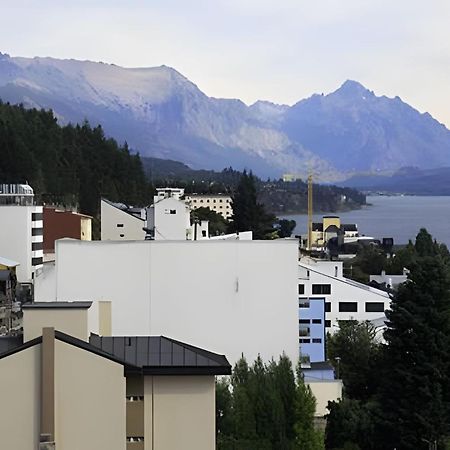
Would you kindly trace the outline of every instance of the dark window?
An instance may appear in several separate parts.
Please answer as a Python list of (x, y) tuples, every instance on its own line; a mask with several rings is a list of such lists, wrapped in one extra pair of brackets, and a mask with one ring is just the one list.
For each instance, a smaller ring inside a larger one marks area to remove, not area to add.
[(322, 343), (322, 339), (320, 338), (313, 338), (312, 341), (314, 343)]
[(320, 319), (313, 319), (312, 322), (314, 324), (321, 324), (322, 322), (322, 320)]
[(309, 308), (310, 304), (308, 299), (302, 298), (304, 299), (299, 299), (299, 308)]
[(43, 228), (32, 228), (32, 236), (42, 236), (43, 234)]
[(331, 303), (329, 302), (325, 302), (325, 312), (331, 312)]
[(300, 340), (299, 338), (299, 343), (308, 344), (310, 343), (310, 339), (302, 338)]
[(122, 237), (124, 237), (124, 234), (120, 234), (119, 236)]
[(171, 208), (170, 213), (171, 214), (176, 214), (176, 210), (172, 210)]
[(43, 248), (43, 242), (33, 242), (32, 245), (32, 251), (42, 250)]
[(331, 294), (331, 285), (329, 284), (313, 284), (312, 287), (312, 293), (313, 295), (318, 294), (326, 295)]
[(355, 302), (339, 302), (339, 312), (357, 312), (357, 303)]
[(330, 328), (331, 326), (331, 320), (325, 320), (325, 327)]
[(304, 295), (304, 289), (305, 291), (304, 287), (305, 288), (304, 284), (299, 284), (298, 287), (298, 294), (300, 295)]
[(202, 230), (202, 237), (206, 237), (206, 230)]
[(117, 226), (116, 224), (117, 228), (123, 228), (124, 226), (124, 224), (117, 224)]
[(39, 221), (43, 220), (43, 213), (32, 213), (32, 221)]
[(384, 312), (384, 303), (380, 302), (367, 302), (365, 305), (365, 311), (368, 312)]
[(35, 266), (43, 264), (43, 259), (42, 257), (38, 257), (36, 258), (32, 258), (32, 266)]
[(310, 334), (310, 328), (308, 327), (304, 328), (300, 328), (299, 330), (299, 334), (300, 338), (302, 336), (309, 336)]
[(308, 324), (310, 323), (310, 319), (299, 319), (299, 324)]

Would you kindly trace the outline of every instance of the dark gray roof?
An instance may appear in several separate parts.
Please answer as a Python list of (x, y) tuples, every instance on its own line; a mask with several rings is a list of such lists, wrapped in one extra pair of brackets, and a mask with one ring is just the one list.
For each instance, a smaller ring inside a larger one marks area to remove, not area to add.
[[(123, 365), (126, 374), (161, 375), (231, 375), (231, 367), (225, 356), (214, 353), (168, 338), (161, 336), (115, 337), (101, 337), (91, 333), (89, 343), (61, 332), (55, 330), (55, 338), (67, 343)], [(23, 336), (0, 338), (0, 359), (6, 357), (42, 342), (42, 335), (23, 344)]]
[(323, 362), (314, 362), (310, 363), (310, 367), (308, 367), (302, 368), (302, 371), (315, 370), (334, 370), (333, 366), (329, 362), (325, 361)]
[(103, 337), (91, 334), (89, 341), (90, 345), (123, 361), (130, 366), (141, 369), (144, 374), (151, 375), (165, 375), (188, 374), (193, 375), (197, 374), (220, 375), (227, 375), (231, 373), (231, 367), (225, 356), (221, 355), (162, 336), (108, 337)]
[(39, 302), (27, 303), (22, 305), (22, 309), (89, 309), (93, 302), (82, 301), (78, 302), (74, 301), (75, 302), (69, 302), (57, 301), (55, 302)]
[(357, 229), (357, 225), (355, 224), (342, 224), (341, 227), (344, 231), (358, 231)]

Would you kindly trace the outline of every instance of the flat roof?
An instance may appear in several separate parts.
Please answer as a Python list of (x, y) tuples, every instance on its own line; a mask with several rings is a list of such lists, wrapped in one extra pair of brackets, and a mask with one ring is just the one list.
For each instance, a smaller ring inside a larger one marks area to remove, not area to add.
[(22, 309), (88, 309), (92, 305), (92, 301), (75, 301), (71, 302), (67, 301), (54, 301), (50, 302), (35, 302), (22, 305)]

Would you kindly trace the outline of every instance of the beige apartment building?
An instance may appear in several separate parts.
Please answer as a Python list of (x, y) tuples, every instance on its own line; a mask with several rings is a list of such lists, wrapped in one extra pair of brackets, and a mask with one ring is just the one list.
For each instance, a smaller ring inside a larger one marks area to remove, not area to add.
[[(231, 368), (226, 357), (161, 336), (100, 336), (92, 334), (88, 337), (87, 314), (90, 302), (49, 302), (31, 304), (24, 307), (24, 336), (0, 337), (0, 392), (3, 407), (0, 413), (0, 430), (3, 448), (10, 450), (38, 449), (45, 450), (167, 450), (182, 449), (215, 450), (215, 375), (230, 374)], [(108, 318), (100, 318), (104, 329), (108, 329)]]
[(190, 202), (191, 209), (194, 210), (203, 207), (207, 208), (217, 213), (222, 215), (224, 219), (228, 220), (232, 217), (233, 213), (231, 202), (232, 201), (230, 196), (225, 194), (190, 194), (186, 195), (186, 199)]

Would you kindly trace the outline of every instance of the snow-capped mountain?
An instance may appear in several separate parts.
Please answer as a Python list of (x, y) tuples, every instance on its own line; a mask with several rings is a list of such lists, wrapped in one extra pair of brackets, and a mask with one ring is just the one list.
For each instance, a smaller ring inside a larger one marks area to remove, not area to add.
[(277, 176), (284, 172), (306, 173), (310, 169), (321, 173), (323, 178), (337, 178), (340, 172), (379, 169), (395, 170), (404, 165), (414, 165), (425, 168), (447, 165), (450, 160), (450, 132), (427, 114), (423, 115), (398, 99), (379, 98), (356, 82), (347, 82), (334, 93), (324, 96), (315, 95), (291, 107), (260, 101), (248, 107), (239, 100), (209, 98), (194, 84), (175, 70), (165, 66), (150, 68), (124, 68), (114, 65), (87, 61), (10, 57), (0, 53), (0, 99), (14, 103), (22, 103), (28, 107), (51, 108), (62, 123), (88, 121), (93, 125), (101, 124), (107, 134), (128, 144), (143, 155), (180, 160), (194, 167), (220, 169), (227, 166), (251, 168), (260, 175)]

